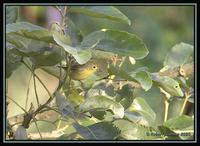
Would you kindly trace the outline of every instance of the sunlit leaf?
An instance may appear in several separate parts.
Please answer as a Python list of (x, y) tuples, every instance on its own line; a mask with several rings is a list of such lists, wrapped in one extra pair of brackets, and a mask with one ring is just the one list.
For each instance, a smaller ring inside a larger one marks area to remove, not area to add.
[(79, 95), (77, 91), (75, 91), (71, 93), (68, 97), (68, 98), (72, 104), (73, 103), (75, 105), (79, 105), (84, 102), (84, 97), (80, 95)]
[(103, 51), (115, 53), (124, 56), (130, 56), (135, 58), (136, 59), (141, 59), (145, 57), (146, 57), (149, 52), (146, 47), (146, 46), (142, 40), (137, 36), (134, 34), (129, 33), (124, 31), (101, 29), (103, 30), (93, 32), (85, 37), (81, 43), (81, 48), (94, 48), (94, 47), (99, 50), (103, 50)]
[[(102, 95), (105, 96), (109, 96), (114, 97), (116, 94), (114, 90), (114, 87), (112, 85), (108, 85), (104, 82), (96, 82), (95, 84), (97, 85), (93, 85), (93, 87), (92, 88), (88, 90), (87, 94), (85, 95), (87, 99), (88, 98), (94, 96)], [(101, 120), (105, 118), (106, 114), (107, 111), (100, 111), (96, 110), (94, 111), (90, 111), (90, 114), (96, 118)]]
[(32, 32), (30, 31), (39, 30), (44, 30), (46, 29), (37, 25), (31, 24), (33, 23), (23, 22), (15, 22), (17, 23), (7, 24), (6, 27), (6, 33), (16, 32), (23, 31), (21, 30)]
[(115, 21), (123, 23), (127, 23), (129, 25), (131, 24), (130, 20), (122, 13), (116, 8), (112, 6), (78, 6), (80, 7), (76, 6), (74, 6), (69, 9), (69, 12), (74, 13), (79, 13), (94, 17), (100, 18), (104, 18)]
[(145, 91), (148, 91), (152, 86), (152, 81), (151, 77), (149, 73), (145, 71), (140, 71), (136, 72), (132, 72), (131, 75), (133, 78), (137, 80)]
[(116, 64), (115, 66), (111, 64), (110, 63), (108, 70), (109, 74), (112, 75), (116, 75), (118, 77), (131, 81), (136, 81), (137, 83), (137, 80), (133, 78), (133, 77), (128, 74), (128, 72), (127, 72), (118, 66)]
[(62, 60), (62, 56), (60, 54), (60, 49), (52, 47), (51, 49), (48, 44), (48, 43), (45, 42), (27, 38), (16, 34), (9, 34), (6, 36), (6, 40), (10, 43), (15, 45), (16, 47), (15, 52), (20, 56), (26, 57), (30, 57), (31, 60), (35, 67), (43, 66), (47, 66), (54, 65), (58, 63)]
[(122, 105), (107, 97), (103, 96), (99, 96), (101, 95), (98, 96), (90, 97), (85, 100), (85, 102), (80, 105), (80, 109), (83, 111), (91, 111), (89, 110), (93, 111), (97, 110), (97, 111), (101, 110), (102, 111), (111, 110), (113, 112), (113, 116), (117, 118), (123, 118), (124, 114), (124, 109)]
[(172, 98), (172, 100), (170, 101), (168, 113), (168, 119), (176, 117), (180, 115), (180, 110), (182, 107), (184, 101), (183, 97), (182, 99), (180, 98)]
[(146, 127), (140, 126), (140, 125), (133, 122), (127, 121), (128, 120), (118, 119), (120, 120), (116, 120), (112, 123), (116, 126), (121, 130), (121, 132), (120, 136), (124, 138), (126, 140), (145, 140), (160, 139), (160, 140), (163, 139), (159, 136), (151, 136), (151, 133), (154, 132), (155, 134), (155, 131), (151, 131), (148, 127)]
[(83, 50), (77, 51), (77, 54), (73, 54), (73, 56), (79, 64), (84, 64), (90, 60), (92, 56), (91, 51), (90, 49), (86, 49), (88, 50)]
[(84, 64), (90, 60), (92, 56), (91, 51), (90, 49), (81, 50), (77, 48), (73, 47), (69, 45), (62, 39), (57, 35), (55, 34), (53, 34), (53, 37), (56, 43), (60, 46), (67, 52), (71, 54), (76, 60), (79, 64)]
[(83, 36), (80, 30), (81, 29), (78, 29), (76, 25), (69, 19), (67, 19), (67, 20), (66, 24), (67, 22), (67, 27), (65, 27), (65, 31), (68, 35), (69, 33), (70, 39), (71, 37), (72, 46), (74, 47), (80, 45), (81, 42), (83, 38)]
[(143, 117), (144, 117), (150, 126), (154, 126), (155, 125), (154, 120), (155, 122), (156, 115), (154, 111), (152, 109), (143, 98), (139, 97), (136, 97), (133, 102), (133, 104), (130, 110), (130, 111), (137, 112)]
[(170, 128), (174, 130), (177, 129), (185, 129), (189, 127), (189, 128), (194, 129), (194, 118), (193, 118), (189, 116), (183, 115), (181, 116), (175, 117), (170, 119), (163, 124), (165, 126)]
[(185, 64), (187, 62), (192, 55), (193, 57), (194, 47), (192, 45), (188, 44), (181, 42), (183, 43), (178, 44), (174, 46), (166, 57), (164, 62), (164, 66), (168, 66), (172, 68)]
[[(6, 34), (18, 34), (16, 35), (22, 36), (26, 38), (42, 41), (50, 43), (55, 43), (54, 38), (53, 40), (53, 35), (54, 33), (48, 30), (47, 29), (37, 25), (31, 24), (33, 23), (23, 22), (16, 22), (18, 23), (7, 24), (6, 27)], [(56, 34), (66, 42), (64, 43), (70, 44), (71, 42), (69, 36), (65, 35), (59, 35), (57, 32)]]

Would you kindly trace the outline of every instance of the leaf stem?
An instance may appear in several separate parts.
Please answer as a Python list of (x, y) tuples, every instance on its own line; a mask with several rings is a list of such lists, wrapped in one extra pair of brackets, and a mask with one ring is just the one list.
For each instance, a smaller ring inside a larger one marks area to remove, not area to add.
[(25, 110), (27, 110), (28, 99), (29, 95), (30, 87), (29, 89), (30, 85), (30, 83), (32, 76), (32, 72), (30, 75), (30, 79), (29, 79), (27, 91), (26, 96), (25, 106)]
[(36, 126), (36, 128), (40, 136), (40, 137), (42, 141), (42, 136), (38, 126), (37, 123), (36, 119), (34, 117), (33, 119)]
[(53, 97), (50, 92), (41, 80), (32, 70), (25, 62), (23, 59), (22, 62), (32, 73), (39, 81), (45, 89), (50, 97), (52, 100), (53, 98)]
[(185, 98), (182, 106), (180, 111), (179, 115), (182, 115), (184, 111), (186, 104), (190, 96), (188, 93), (189, 92), (185, 92)]
[(21, 106), (13, 99), (11, 97), (7, 96), (7, 98), (8, 98), (20, 108), (27, 114), (27, 111)]
[(36, 82), (35, 75), (33, 75), (34, 87), (35, 94), (38, 106), (39, 107), (40, 106), (39, 101), (38, 94), (37, 93)]
[(164, 101), (165, 99), (164, 103), (165, 105), (165, 109), (164, 114), (165, 112), (164, 117), (164, 122), (166, 122), (168, 117), (168, 110), (169, 106), (169, 102), (165, 97)]

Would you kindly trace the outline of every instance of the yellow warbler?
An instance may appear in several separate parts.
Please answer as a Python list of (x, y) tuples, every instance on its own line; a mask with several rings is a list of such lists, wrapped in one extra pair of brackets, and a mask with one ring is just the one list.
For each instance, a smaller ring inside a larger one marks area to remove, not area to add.
[[(96, 66), (98, 65), (93, 62), (89, 62), (87, 63), (82, 65), (78, 64), (75, 64), (71, 66), (70, 73), (70, 77), (74, 80), (82, 80), (88, 77), (97, 71), (98, 67)], [(67, 67), (62, 67), (65, 68)]]

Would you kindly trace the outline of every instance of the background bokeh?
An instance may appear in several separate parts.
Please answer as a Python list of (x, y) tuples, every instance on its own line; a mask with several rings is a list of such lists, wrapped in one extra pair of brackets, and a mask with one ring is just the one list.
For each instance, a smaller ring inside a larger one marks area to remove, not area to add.
[[(149, 53), (147, 57), (137, 62), (135, 66), (144, 66), (148, 67), (150, 72), (156, 72), (163, 67), (163, 62), (165, 57), (171, 48), (176, 44), (183, 42), (188, 43), (193, 45), (194, 39), (194, 6), (116, 6), (119, 10), (125, 14), (131, 21), (131, 26), (108, 20), (104, 19), (100, 19), (91, 17), (80, 14), (74, 14), (69, 16), (74, 22), (81, 31), (84, 36), (92, 32), (103, 28), (110, 29), (124, 30), (137, 35), (146, 43)], [(48, 28), (49, 24), (53, 21), (60, 21), (61, 19), (58, 11), (54, 7), (48, 6), (20, 6), (20, 17), (18, 21), (25, 21)], [(21, 105), (24, 107), (27, 89), (30, 76), (30, 72), (23, 66), (20, 66), (15, 72), (8, 80), (8, 95), (13, 98)], [(138, 95), (146, 99), (149, 105), (150, 105), (157, 115), (155, 123), (159, 124), (162, 122), (164, 109), (163, 99), (159, 97), (162, 96), (157, 88), (152, 88), (149, 92), (145, 92), (139, 91)], [(55, 78), (40, 70), (37, 70), (37, 72), (47, 86), (52, 93), (58, 85), (58, 80)], [(9, 106), (9, 112), (8, 117), (16, 115), (23, 112), (20, 108), (11, 103)], [(44, 102), (47, 94), (40, 84), (38, 84), (38, 91), (41, 101)], [(29, 98), (29, 106), (32, 101), (36, 105), (34, 94), (33, 85), (32, 83), (30, 87)], [(182, 103), (177, 99), (175, 99), (177, 103)], [(176, 104), (176, 108), (178, 108), (178, 104)], [(159, 105), (160, 109), (158, 107)]]

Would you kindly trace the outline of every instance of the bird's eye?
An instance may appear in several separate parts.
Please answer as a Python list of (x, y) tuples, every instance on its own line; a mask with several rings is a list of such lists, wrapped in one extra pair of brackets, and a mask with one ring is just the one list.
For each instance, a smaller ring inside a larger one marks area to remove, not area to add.
[(93, 69), (96, 69), (96, 66), (93, 66)]
[(175, 88), (178, 88), (178, 85), (176, 85)]

